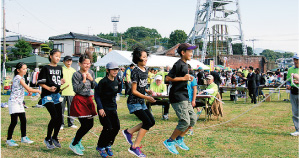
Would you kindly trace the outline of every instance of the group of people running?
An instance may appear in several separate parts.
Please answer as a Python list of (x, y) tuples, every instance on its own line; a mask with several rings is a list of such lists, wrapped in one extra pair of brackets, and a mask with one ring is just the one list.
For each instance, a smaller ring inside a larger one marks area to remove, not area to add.
[[(60, 63), (61, 55), (60, 50), (52, 49), (49, 55), (50, 64), (43, 67), (38, 77), (38, 84), (42, 87), (42, 91), (30, 88), (24, 81), (24, 76), (27, 71), (27, 66), (23, 63), (18, 63), (14, 72), (15, 76), (13, 79), (12, 91), (8, 103), (11, 119), (11, 123), (8, 129), (8, 134), (6, 143), (10, 146), (19, 146), (12, 138), (13, 132), (19, 116), (21, 123), (21, 143), (34, 143), (26, 135), (26, 118), (23, 104), (25, 88), (28, 92), (41, 93), (42, 104), (48, 111), (51, 117), (48, 125), (47, 132), (44, 142), (48, 149), (61, 148), (58, 136), (63, 118), (62, 107), (61, 103), (63, 100), (60, 93), (65, 89), (60, 86), (66, 84), (66, 88), (72, 87), (75, 95), (72, 99), (69, 109), (70, 116), (78, 118), (81, 125), (76, 134), (69, 145), (69, 147), (76, 155), (83, 155), (84, 147), (82, 143), (82, 139), (93, 126), (95, 116), (98, 116), (103, 129), (100, 135), (96, 149), (102, 157), (113, 156), (112, 146), (117, 135), (120, 129), (120, 123), (117, 112), (116, 96), (119, 91), (119, 83), (116, 78), (119, 70), (118, 64), (110, 61), (106, 66), (107, 75), (96, 84), (94, 72), (90, 69), (92, 61), (89, 54), (82, 55), (79, 59), (80, 70), (73, 73), (70, 83), (65, 80), (65, 74), (62, 67), (56, 64)], [(189, 74), (187, 60), (191, 59), (193, 50), (198, 48), (187, 43), (181, 43), (176, 52), (182, 57), (175, 63), (165, 79), (167, 82), (171, 82), (171, 87), (169, 93), (169, 100), (178, 118), (178, 124), (169, 138), (163, 141), (164, 146), (173, 154), (179, 154), (175, 146), (177, 146), (184, 150), (189, 150), (189, 148), (184, 142), (184, 137), (189, 130), (196, 124), (197, 116), (193, 109), (193, 100), (190, 102), (187, 88), (188, 82), (193, 81), (194, 77)], [(138, 157), (147, 157), (140, 149), (141, 143), (147, 132), (155, 125), (155, 120), (152, 114), (147, 107), (144, 101), (155, 103), (156, 101), (152, 96), (154, 90), (147, 89), (148, 79), (148, 68), (146, 67), (148, 55), (147, 51), (137, 46), (132, 53), (132, 61), (137, 65), (130, 74), (132, 86), (127, 101), (127, 106), (130, 113), (136, 115), (141, 122), (133, 127), (123, 130), (122, 133), (130, 147), (127, 151)], [(94, 104), (91, 93), (91, 89), (94, 89), (94, 98), (97, 105), (97, 110)], [(66, 62), (72, 59), (65, 56), (64, 61), (66, 67), (71, 65)], [(210, 75), (207, 78), (212, 84), (214, 76)], [(132, 140), (134, 133), (138, 133), (135, 141)]]
[[(114, 156), (111, 147), (120, 129), (120, 122), (118, 118), (116, 98), (118, 91), (118, 82), (116, 78), (119, 70), (117, 63), (111, 62), (106, 65), (107, 75), (96, 84), (94, 72), (90, 69), (92, 61), (88, 54), (82, 55), (79, 59), (80, 70), (73, 73), (71, 83), (66, 83), (65, 76), (62, 67), (58, 65), (61, 58), (61, 52), (56, 49), (52, 49), (49, 55), (50, 64), (46, 65), (42, 68), (38, 77), (38, 83), (41, 87), (42, 91), (31, 88), (24, 82), (24, 76), (27, 71), (27, 66), (23, 63), (18, 63), (14, 72), (15, 76), (13, 79), (12, 91), (9, 100), (9, 113), (11, 116), (11, 123), (8, 130), (8, 134), (6, 143), (10, 146), (19, 146), (12, 138), (13, 131), (17, 123), (18, 116), (21, 122), (22, 143), (34, 143), (26, 135), (26, 120), (24, 107), (22, 103), (24, 99), (24, 94), (25, 88), (28, 92), (41, 93), (42, 104), (47, 110), (51, 117), (47, 129), (47, 134), (44, 141), (48, 149), (61, 148), (58, 136), (60, 130), (63, 117), (62, 108), (61, 104), (63, 100), (60, 93), (65, 89), (60, 87), (64, 84), (70, 84), (63, 87), (72, 87), (75, 94), (71, 102), (70, 110), (70, 116), (78, 118), (81, 125), (68, 147), (77, 155), (83, 155), (84, 147), (81, 141), (84, 136), (93, 126), (93, 117), (98, 116), (103, 129), (100, 135), (96, 149), (102, 157)], [(179, 46), (177, 51), (181, 57), (173, 66), (165, 80), (173, 83), (169, 93), (170, 102), (179, 119), (178, 124), (171, 136), (163, 142), (166, 148), (173, 154), (178, 154), (175, 145), (179, 146), (182, 150), (189, 150), (188, 146), (184, 143), (184, 136), (189, 129), (195, 125), (197, 119), (188, 97), (187, 83), (194, 78), (188, 74), (188, 66), (186, 62), (191, 59), (193, 50), (198, 47), (185, 43)], [(127, 102), (127, 106), (130, 113), (136, 115), (142, 122), (133, 127), (124, 130), (121, 132), (130, 146), (128, 151), (138, 157), (146, 157), (144, 153), (140, 150), (140, 145), (143, 138), (150, 128), (155, 125), (155, 119), (145, 104), (145, 100), (152, 103), (157, 101), (150, 95), (154, 92), (146, 88), (148, 76), (148, 68), (146, 67), (148, 52), (142, 48), (136, 47), (132, 54), (132, 60), (136, 65), (131, 74), (132, 87)], [(94, 96), (97, 106), (97, 111), (91, 95), (91, 89), (94, 89)], [(138, 132), (135, 142), (132, 140), (133, 134)], [(64, 62), (72, 59), (65, 57)]]

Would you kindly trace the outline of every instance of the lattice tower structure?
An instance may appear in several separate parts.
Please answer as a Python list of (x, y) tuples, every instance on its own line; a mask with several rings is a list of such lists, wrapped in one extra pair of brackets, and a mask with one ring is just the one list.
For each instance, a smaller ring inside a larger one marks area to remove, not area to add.
[(202, 45), (202, 49), (200, 52), (199, 48), (194, 52), (194, 56), (201, 56), (201, 62), (204, 62), (205, 58), (208, 53), (211, 54), (217, 58), (217, 55), (222, 54), (233, 54), (232, 47), (232, 43), (242, 43), (243, 55), (247, 55), (247, 48), (245, 44), (244, 36), (242, 28), (242, 24), (240, 11), (239, 0), (197, 0), (197, 3), (195, 16), (194, 25), (186, 41), (194, 45)]
[(113, 36), (116, 37), (117, 37), (117, 23), (119, 22), (120, 16), (113, 16), (112, 18), (111, 16), (111, 21), (113, 24)]

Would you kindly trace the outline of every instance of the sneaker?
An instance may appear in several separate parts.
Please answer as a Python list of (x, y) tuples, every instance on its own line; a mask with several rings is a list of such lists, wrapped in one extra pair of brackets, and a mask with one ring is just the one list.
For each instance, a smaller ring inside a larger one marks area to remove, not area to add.
[[(79, 149), (80, 147), (81, 151), (84, 151), (85, 149), (81, 142), (82, 138), (78, 143), (79, 145)], [(71, 144), (73, 143), (74, 139), (73, 137)]]
[(113, 153), (111, 149), (111, 146), (108, 146), (104, 149), (106, 149), (106, 153), (110, 156), (113, 156)]
[(60, 128), (60, 130), (64, 129), (64, 128), (63, 124)]
[(37, 104), (36, 103), (36, 108), (43, 108), (45, 106)]
[(162, 116), (163, 121), (164, 120), (168, 120), (169, 118), (168, 119), (168, 114), (166, 114)]
[(30, 140), (27, 136), (21, 138), (21, 143), (26, 143), (30, 144), (34, 142), (35, 141)]
[(294, 131), (296, 132), (290, 133), (290, 135), (295, 136), (299, 136), (299, 131)]
[(132, 134), (131, 134), (126, 130), (128, 129), (124, 130), (123, 129), (122, 133), (126, 140), (130, 145), (133, 145), (132, 138)]
[(74, 128), (75, 128), (75, 129), (79, 127), (75, 126), (77, 125), (73, 125), (69, 127)]
[(106, 152), (105, 148), (96, 147), (96, 149), (102, 157), (103, 158), (107, 158), (108, 156)]
[(10, 140), (6, 140), (6, 143), (10, 146), (17, 146), (19, 145), (14, 142), (17, 142), (11, 139)]
[(82, 151), (86, 150), (85, 149), (81, 142), (82, 138), (78, 143), (81, 150)]
[(181, 149), (185, 150), (189, 150), (189, 146), (188, 148), (184, 142), (184, 137), (183, 137), (179, 139), (177, 139), (173, 142), (175, 142), (175, 145), (179, 146)]
[(52, 141), (57, 148), (61, 148), (61, 144), (59, 143), (58, 139), (53, 139), (52, 137)]
[(189, 129), (187, 133), (187, 136), (191, 136), (195, 134), (194, 133), (193, 130)]
[(172, 153), (175, 154), (179, 154), (179, 152), (177, 151), (175, 146), (176, 142), (175, 141), (169, 142), (168, 143), (166, 139), (163, 143), (166, 148)]
[(138, 157), (146, 157), (146, 155), (141, 152), (140, 147), (138, 147), (134, 148), (136, 149), (132, 148), (132, 145), (128, 150), (130, 153)]
[(25, 104), (24, 106), (23, 104), (24, 108), (28, 108)]
[(80, 144), (76, 144), (74, 147), (71, 142), (69, 146), (69, 147), (75, 154), (79, 155), (83, 155), (83, 153), (80, 148), (79, 145)]
[(53, 144), (52, 140), (51, 139), (47, 140), (45, 138), (44, 142), (46, 145), (48, 149), (54, 149), (55, 147)]

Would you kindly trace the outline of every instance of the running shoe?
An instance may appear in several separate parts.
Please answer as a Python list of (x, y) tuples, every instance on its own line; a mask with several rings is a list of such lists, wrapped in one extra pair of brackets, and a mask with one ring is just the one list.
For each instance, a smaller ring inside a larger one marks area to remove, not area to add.
[(187, 135), (187, 136), (191, 136), (195, 134), (194, 133), (192, 129), (189, 129)]
[(168, 120), (169, 119), (168, 114), (166, 114), (162, 116), (163, 121), (164, 120)]
[(59, 142), (57, 138), (56, 139), (52, 138), (52, 141), (54, 145), (58, 148), (61, 148), (61, 144)]
[(176, 143), (174, 144), (180, 147), (181, 149), (185, 150), (189, 150), (189, 146), (188, 148), (184, 142), (184, 137), (182, 137), (173, 141)]
[(299, 132), (298, 131), (294, 131), (296, 132), (290, 133), (290, 135), (295, 136), (299, 136)]
[(79, 155), (83, 155), (83, 153), (80, 148), (79, 145), (79, 144), (74, 145), (76, 146), (72, 145), (72, 143), (70, 143), (69, 147), (75, 154)]
[(113, 153), (111, 149), (111, 146), (108, 146), (104, 149), (106, 149), (106, 153), (110, 156), (113, 156)]
[(86, 150), (85, 149), (81, 142), (82, 138), (78, 143), (81, 150), (82, 151)]
[(17, 142), (11, 139), (10, 140), (6, 140), (6, 143), (10, 146), (17, 146), (19, 145), (14, 142)]
[(107, 158), (108, 156), (106, 152), (105, 148), (96, 147), (97, 152), (98, 151), (102, 158)]
[(30, 140), (27, 136), (21, 138), (21, 143), (26, 143), (30, 144), (34, 142), (35, 141)]
[(48, 149), (54, 149), (55, 147), (53, 144), (52, 140), (51, 139), (47, 140), (45, 138), (44, 142), (46, 145)]
[(128, 129), (124, 130), (123, 129), (122, 133), (126, 140), (130, 145), (133, 145), (132, 138), (132, 134), (131, 134), (126, 130)]
[(175, 154), (179, 154), (179, 153), (176, 149), (175, 145), (176, 143), (174, 141), (170, 142), (169, 143), (166, 139), (163, 143), (166, 148), (172, 153)]
[(142, 153), (142, 150), (141, 152), (140, 147), (136, 147), (135, 149), (131, 146), (128, 150), (130, 153), (138, 157), (146, 157), (146, 155)]

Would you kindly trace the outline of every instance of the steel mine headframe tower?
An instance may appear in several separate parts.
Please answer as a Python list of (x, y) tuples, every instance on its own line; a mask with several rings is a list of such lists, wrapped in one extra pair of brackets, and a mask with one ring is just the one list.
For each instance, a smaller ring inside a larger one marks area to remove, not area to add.
[[(186, 42), (190, 42), (195, 45), (202, 43), (201, 61), (204, 62), (207, 52), (213, 52), (217, 58), (217, 54), (233, 54), (232, 49), (231, 42), (242, 42), (243, 55), (247, 55), (247, 51), (244, 39), (244, 35), (242, 29), (242, 24), (239, 5), (239, 0), (197, 0), (197, 7), (196, 9), (194, 25), (186, 41)], [(194, 55), (200, 56), (200, 50), (197, 49)], [(234, 35), (230, 33), (229, 29), (235, 29)]]
[(117, 23), (119, 22), (120, 16), (113, 16), (112, 18), (111, 16), (111, 21), (113, 24), (113, 36), (116, 37), (117, 37)]

